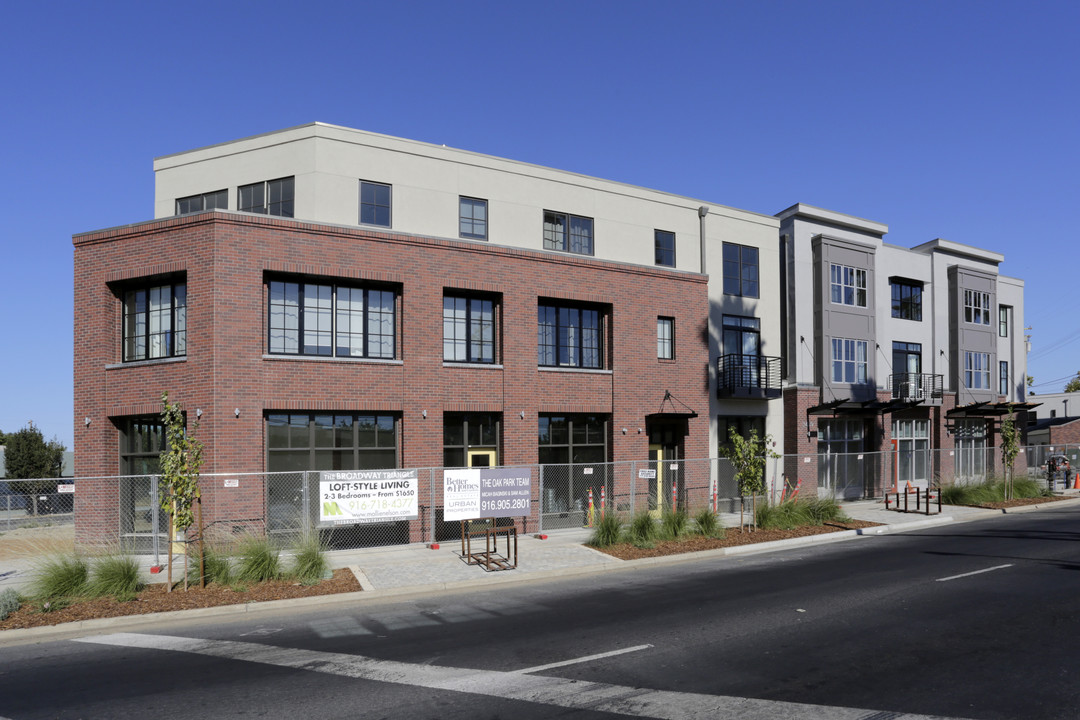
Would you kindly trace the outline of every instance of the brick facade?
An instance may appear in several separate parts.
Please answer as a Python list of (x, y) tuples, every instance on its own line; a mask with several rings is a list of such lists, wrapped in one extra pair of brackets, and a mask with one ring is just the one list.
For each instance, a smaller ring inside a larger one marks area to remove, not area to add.
[[(647, 459), (648, 433), (621, 433), (621, 428), (645, 428), (645, 415), (656, 411), (667, 390), (699, 414), (689, 422), (682, 455), (689, 458), (708, 457), (707, 326), (709, 303), (706, 276), (576, 256), (212, 211), (75, 236), (75, 302), (74, 413), (81, 420), (75, 439), (76, 475), (82, 479), (119, 474), (119, 420), (130, 415), (157, 415), (163, 390), (188, 411), (203, 410), (198, 436), (205, 445), (204, 473), (264, 472), (266, 466), (265, 413), (269, 411), (381, 411), (399, 416), (399, 465), (405, 468), (443, 465), (442, 412), (479, 411), (502, 413), (502, 465), (535, 464), (538, 458), (538, 413), (602, 413), (610, 416), (612, 461)], [(267, 355), (267, 296), (265, 280), (268, 274), (391, 284), (398, 290), (395, 362)], [(187, 355), (182, 359), (121, 363), (122, 286), (126, 281), (182, 273), (187, 283)], [(609, 306), (604, 344), (604, 371), (548, 370), (537, 366), (537, 307), (539, 297)], [(500, 295), (498, 367), (461, 367), (443, 363), (442, 300), (445, 290), (481, 291)], [(114, 534), (119, 519), (114, 485), (81, 479), (76, 499), (77, 539), (83, 543)], [(675, 317), (675, 362), (657, 360), (656, 317)], [(260, 492), (243, 484), (227, 499), (218, 497), (213, 505), (235, 511), (262, 503)]]

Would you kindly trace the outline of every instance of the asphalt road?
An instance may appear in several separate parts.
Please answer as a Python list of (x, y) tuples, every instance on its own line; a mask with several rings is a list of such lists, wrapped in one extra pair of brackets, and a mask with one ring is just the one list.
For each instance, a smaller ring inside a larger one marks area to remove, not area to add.
[(0, 718), (170, 718), (174, 717), (365, 718), (595, 718), (621, 716), (676, 718), (894, 718), (923, 715), (968, 718), (1080, 718), (1080, 507), (1070, 507), (743, 558), (725, 558), (590, 578), (509, 586), (481, 593), (458, 593), (226, 621), (193, 622), (0, 649)]

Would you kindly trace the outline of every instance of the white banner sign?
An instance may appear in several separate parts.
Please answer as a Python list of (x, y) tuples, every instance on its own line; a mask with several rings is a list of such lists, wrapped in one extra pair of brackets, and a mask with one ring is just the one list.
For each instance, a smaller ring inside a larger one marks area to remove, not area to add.
[(416, 470), (358, 470), (354, 471), (320, 471), (320, 522), (338, 525), (418, 519), (418, 482)]
[(444, 519), (448, 521), (498, 517), (526, 517), (531, 514), (531, 468), (497, 468), (476, 468), (444, 471)]

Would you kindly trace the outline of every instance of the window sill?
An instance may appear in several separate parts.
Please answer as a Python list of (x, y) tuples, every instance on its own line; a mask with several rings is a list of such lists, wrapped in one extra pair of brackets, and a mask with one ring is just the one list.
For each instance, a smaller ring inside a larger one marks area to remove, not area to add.
[(145, 360), (106, 364), (105, 370), (112, 370), (126, 368), (150, 366), (186, 362), (187, 355), (175, 357), (159, 358)]
[(442, 365), (446, 368), (460, 368), (483, 369), (503, 370), (504, 368), (503, 364), (487, 363), (473, 363), (465, 362), (443, 361)]
[(377, 364), (386, 365), (403, 365), (403, 361), (395, 359), (362, 358), (325, 356), (286, 355), (268, 354), (262, 356), (262, 360), (278, 361), (342, 363)]
[(658, 358), (658, 363), (663, 364), (677, 364), (677, 360), (674, 358)]
[(569, 367), (538, 366), (538, 371), (543, 372), (570, 373), (612, 375), (613, 371), (609, 369), (596, 369)]

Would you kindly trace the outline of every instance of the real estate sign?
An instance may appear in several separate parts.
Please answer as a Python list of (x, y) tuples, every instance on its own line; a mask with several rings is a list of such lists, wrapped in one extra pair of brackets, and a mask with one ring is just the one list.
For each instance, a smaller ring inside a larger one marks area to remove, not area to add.
[(532, 485), (531, 480), (531, 468), (474, 468), (444, 471), (444, 519), (449, 521), (484, 518), (529, 516), (531, 512)]
[(338, 525), (410, 520), (418, 518), (418, 479), (416, 470), (359, 470), (355, 471), (320, 471), (320, 522)]

